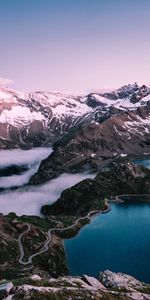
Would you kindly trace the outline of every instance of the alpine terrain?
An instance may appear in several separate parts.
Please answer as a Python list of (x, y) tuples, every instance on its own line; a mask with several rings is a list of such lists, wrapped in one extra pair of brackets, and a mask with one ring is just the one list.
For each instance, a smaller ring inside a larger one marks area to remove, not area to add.
[[(121, 126), (129, 131), (129, 133), (133, 131), (136, 132), (140, 131), (142, 136), (143, 131), (148, 134), (148, 112), (150, 96), (150, 88), (145, 85), (139, 86), (137, 83), (124, 86), (117, 90), (111, 92), (105, 93), (94, 92), (87, 95), (81, 95), (77, 96), (41, 91), (27, 93), (19, 92), (6, 88), (0, 88), (0, 149), (15, 148), (23, 148), (27, 149), (32, 147), (52, 145), (56, 141), (69, 132), (75, 130), (83, 125), (94, 123), (95, 124), (103, 123), (107, 119), (119, 116), (118, 127), (114, 122), (114, 129), (118, 135)], [(127, 122), (123, 126), (122, 122)]]

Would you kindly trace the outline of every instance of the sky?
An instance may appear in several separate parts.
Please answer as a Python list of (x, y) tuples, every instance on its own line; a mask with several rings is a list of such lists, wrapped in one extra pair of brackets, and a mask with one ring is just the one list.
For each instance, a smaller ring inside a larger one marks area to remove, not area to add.
[(30, 90), (41, 90), (71, 92), (77, 93), (96, 89), (115, 88), (125, 84), (137, 82), (144, 83), (150, 82), (150, 40), (149, 36), (150, 24), (150, 0), (0, 0), (0, 7), (0, 85), (7, 85), (15, 89), (27, 91)]

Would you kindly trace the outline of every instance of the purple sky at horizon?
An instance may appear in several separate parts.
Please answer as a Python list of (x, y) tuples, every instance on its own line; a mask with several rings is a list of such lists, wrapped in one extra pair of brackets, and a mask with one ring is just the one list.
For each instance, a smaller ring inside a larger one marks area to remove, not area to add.
[(146, 84), (150, 82), (150, 41), (149, 37), (150, 19), (150, 0), (78, 0), (32, 0), (28, 1), (24, 0), (0, 0), (0, 26), (1, 30), (0, 47), (0, 85), (8, 85), (12, 88), (25, 91), (32, 90), (43, 90), (69, 92), (83, 92), (98, 89), (117, 88), (125, 84), (137, 82)]

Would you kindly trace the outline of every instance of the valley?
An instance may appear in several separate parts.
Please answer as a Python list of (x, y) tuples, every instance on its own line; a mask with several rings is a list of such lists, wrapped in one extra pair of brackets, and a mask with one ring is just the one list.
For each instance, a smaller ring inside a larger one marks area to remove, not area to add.
[[(76, 97), (53, 93), (39, 92), (23, 94), (5, 89), (1, 89), (2, 107), (0, 122), (4, 131), (0, 132), (1, 153), (0, 168), (0, 268), (0, 278), (11, 282), (15, 285), (8, 294), (9, 300), (15, 289), (16, 297), (23, 297), (25, 287), (31, 297), (41, 297), (37, 278), (35, 286), (32, 277), (40, 278), (43, 293), (53, 294), (53, 287), (58, 291), (58, 297), (68, 297), (69, 286), (75, 281), (80, 288), (80, 292), (74, 283), (75, 293), (87, 292), (87, 298), (96, 297), (94, 286), (89, 288), (95, 281), (98, 298), (102, 296), (106, 299), (128, 299), (130, 287), (126, 286), (126, 292), (120, 296), (120, 292), (113, 287), (111, 291), (98, 279), (98, 273), (109, 269), (114, 272), (123, 272), (134, 276), (142, 281), (149, 282), (149, 274), (146, 266), (149, 260), (149, 254), (145, 249), (150, 247), (148, 236), (150, 197), (150, 172), (149, 167), (150, 147), (149, 133), (150, 101), (150, 89), (144, 85), (140, 86), (136, 84), (125, 86), (111, 93), (100, 94), (92, 93), (88, 95)], [(140, 289), (134, 286), (133, 291), (145, 299), (149, 299), (149, 285), (140, 283)], [(113, 244), (117, 239), (121, 241), (123, 235), (125, 265), (118, 259), (119, 245), (115, 248)], [(130, 254), (134, 256), (134, 252), (142, 251), (143, 256), (139, 255), (131, 268), (132, 257), (128, 256), (126, 246), (130, 244)], [(132, 247), (133, 230), (140, 232), (136, 242), (137, 248)], [(88, 262), (87, 249), (91, 252), (91, 263)], [(143, 264), (145, 271), (140, 274), (139, 270)], [(61, 280), (62, 289), (57, 288)], [(83, 263), (85, 256), (87, 266)], [(21, 116), (19, 112), (27, 112)], [(101, 244), (101, 252), (97, 251)], [(4, 282), (0, 281), (0, 289)], [(109, 248), (112, 252), (109, 258)], [(63, 284), (67, 286), (64, 292)], [(50, 286), (53, 280), (54, 287)], [(85, 278), (81, 276), (86, 272)], [(145, 260), (141, 257), (147, 256)], [(48, 285), (47, 290), (43, 288)]]

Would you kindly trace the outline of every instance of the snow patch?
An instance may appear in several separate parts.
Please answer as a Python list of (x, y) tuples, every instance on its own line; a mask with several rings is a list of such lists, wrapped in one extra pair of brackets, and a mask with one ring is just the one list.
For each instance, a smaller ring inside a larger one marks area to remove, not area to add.
[(36, 111), (31, 112), (31, 110), (27, 107), (16, 105), (18, 106), (11, 106), (13, 107), (9, 110), (4, 109), (2, 113), (0, 116), (0, 122), (3, 123), (8, 123), (15, 126), (22, 127), (22, 125), (29, 125), (32, 121), (36, 120), (43, 121), (44, 119), (43, 114), (42, 116), (41, 112), (34, 112)]

